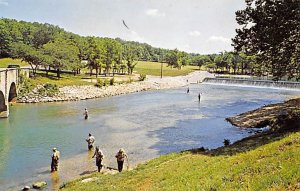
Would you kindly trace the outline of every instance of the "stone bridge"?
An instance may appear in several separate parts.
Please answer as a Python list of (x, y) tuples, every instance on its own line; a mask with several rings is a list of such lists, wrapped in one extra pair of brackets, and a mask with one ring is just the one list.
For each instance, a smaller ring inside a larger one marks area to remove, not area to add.
[(1, 68), (0, 71), (0, 117), (8, 117), (9, 115), (9, 103), (11, 103), (16, 102), (17, 98), (17, 94), (18, 80), (19, 74), (21, 70), (22, 69), (5, 68)]

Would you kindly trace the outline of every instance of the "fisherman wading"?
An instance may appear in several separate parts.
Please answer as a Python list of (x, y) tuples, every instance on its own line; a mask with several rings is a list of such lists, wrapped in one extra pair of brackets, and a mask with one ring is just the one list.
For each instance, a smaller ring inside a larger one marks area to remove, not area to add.
[(93, 137), (90, 133), (89, 136), (86, 140), (88, 144), (88, 150), (92, 150), (92, 149), (94, 146), (95, 139), (94, 136)]
[(104, 156), (102, 152), (99, 148), (100, 147), (96, 146), (96, 149), (94, 154), (92, 158), (96, 157), (96, 165), (98, 168), (98, 172), (100, 172), (103, 166), (102, 163)]
[(58, 169), (58, 165), (60, 157), (60, 152), (55, 148), (53, 148), (52, 160), (51, 165), (51, 172), (57, 171)]
[(123, 166), (125, 158), (126, 158), (128, 162), (128, 159), (127, 155), (124, 150), (125, 149), (120, 149), (118, 153), (117, 153), (115, 157), (117, 158), (118, 170), (120, 173), (123, 169)]

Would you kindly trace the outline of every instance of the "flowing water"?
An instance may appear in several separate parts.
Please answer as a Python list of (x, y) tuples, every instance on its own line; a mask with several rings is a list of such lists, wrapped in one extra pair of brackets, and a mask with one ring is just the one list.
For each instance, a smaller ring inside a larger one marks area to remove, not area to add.
[[(129, 162), (131, 166), (148, 160), (160, 155), (200, 147), (215, 148), (223, 145), (223, 140), (228, 138), (232, 142), (250, 135), (248, 131), (234, 127), (224, 120), (227, 117), (259, 107), (265, 104), (276, 103), (300, 94), (300, 91), (243, 87), (235, 87), (203, 84), (199, 85), (190, 85), (190, 93), (186, 94), (186, 88), (144, 92), (107, 98), (73, 102), (30, 104), (18, 104), (10, 107), (10, 118), (0, 120), (0, 190), (19, 189), (38, 180), (46, 180), (49, 185), (48, 189), (57, 189), (59, 185), (68, 180), (90, 172), (97, 169), (91, 157), (93, 153), (87, 151), (86, 139), (89, 132), (95, 136), (96, 142), (104, 153), (106, 166), (117, 167), (114, 156), (119, 149), (124, 147), (129, 156)], [(51, 156), (53, 147), (57, 147), (61, 154), (60, 171), (51, 175), (50, 168)], [(84, 120), (84, 108), (89, 108), (89, 120)], [(201, 91), (201, 103), (198, 102), (198, 95)]]

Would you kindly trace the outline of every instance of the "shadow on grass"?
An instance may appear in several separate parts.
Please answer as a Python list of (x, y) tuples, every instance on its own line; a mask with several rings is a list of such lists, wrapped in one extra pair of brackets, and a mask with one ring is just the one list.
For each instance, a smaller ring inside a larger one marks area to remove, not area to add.
[(300, 131), (300, 127), (298, 124), (298, 126), (294, 128), (285, 129), (285, 130), (281, 129), (274, 131), (270, 131), (253, 135), (235, 142), (235, 143), (232, 144), (227, 146), (220, 147), (216, 149), (210, 150), (205, 150), (202, 148), (187, 150), (194, 154), (202, 154), (211, 156), (228, 155), (230, 156), (245, 152), (256, 149), (257, 148), (266, 144), (277, 141), (289, 135), (290, 134), (295, 133)]
[(32, 78), (34, 79), (38, 77), (43, 77), (48, 78), (52, 80), (59, 80), (63, 77), (58, 78), (56, 75), (57, 74), (47, 73), (49, 74), (43, 73), (36, 73), (36, 75)]
[(85, 171), (81, 173), (80, 172), (80, 176), (92, 174), (93, 173), (98, 171), (94, 170), (88, 170), (86, 171)]

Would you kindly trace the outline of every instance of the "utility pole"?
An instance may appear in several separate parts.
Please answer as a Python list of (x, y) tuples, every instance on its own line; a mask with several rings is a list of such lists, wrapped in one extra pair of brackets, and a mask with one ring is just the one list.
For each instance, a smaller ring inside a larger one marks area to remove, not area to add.
[(161, 76), (160, 74), (162, 80), (163, 70), (163, 62), (162, 61), (163, 59), (160, 60), (160, 56), (158, 54), (158, 62), (161, 62)]
[(161, 61), (161, 77), (162, 79), (163, 72), (162, 71), (163, 67), (163, 63)]

